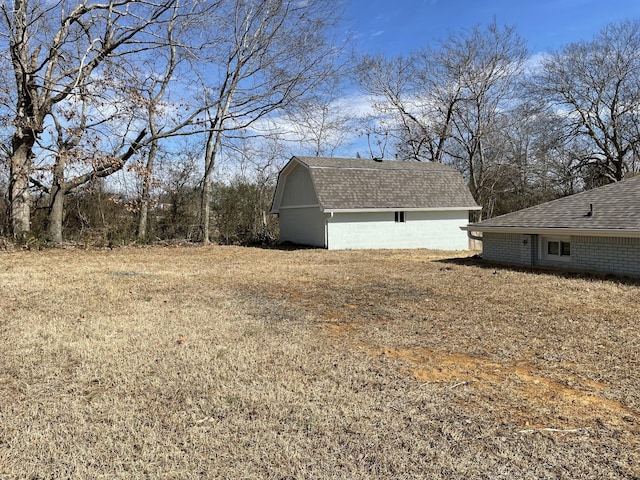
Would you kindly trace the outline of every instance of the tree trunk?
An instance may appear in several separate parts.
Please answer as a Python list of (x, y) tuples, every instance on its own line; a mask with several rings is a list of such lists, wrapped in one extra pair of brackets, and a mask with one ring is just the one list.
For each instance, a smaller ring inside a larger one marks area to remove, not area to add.
[[(203, 178), (202, 192), (200, 213), (201, 217), (201, 231), (203, 244), (210, 244), (210, 214), (212, 195), (212, 184), (211, 177), (213, 169), (215, 165), (215, 159), (221, 143), (222, 120), (219, 124), (221, 128), (217, 131), (213, 129), (218, 123), (217, 118), (211, 125), (212, 129), (208, 136), (205, 154), (205, 170)], [(227, 109), (225, 106), (225, 114)]]
[(50, 192), (51, 200), (48, 215), (48, 235), (49, 239), (53, 244), (58, 245), (62, 243), (63, 239), (62, 232), (63, 224), (64, 204), (65, 192), (57, 186), (54, 186)]
[(137, 236), (137, 240), (140, 242), (145, 242), (147, 239), (147, 234), (148, 212), (148, 199), (145, 199), (143, 192), (143, 197), (141, 201), (139, 215), (139, 220)]
[(22, 240), (30, 233), (30, 207), (29, 178), (31, 170), (31, 154), (35, 139), (30, 134), (20, 135), (17, 133), (13, 138), (13, 152), (10, 161), (10, 184), (9, 188), (10, 202), (10, 213), (12, 232), (15, 239)]
[(148, 224), (148, 214), (151, 192), (151, 184), (155, 158), (157, 141), (153, 140), (148, 156), (146, 168), (145, 169), (141, 195), (138, 227), (137, 240), (144, 243), (147, 239), (148, 234), (147, 230)]
[(615, 179), (616, 181), (620, 181), (624, 179), (624, 158), (625, 157), (621, 156), (613, 162), (615, 166)]
[(65, 183), (64, 169), (66, 165), (64, 152), (60, 152), (56, 159), (53, 170), (52, 186), (49, 192), (49, 206), (47, 224), (47, 231), (49, 241), (56, 245), (62, 244), (63, 239), (62, 233), (63, 227), (64, 205), (65, 197), (70, 188)]
[(202, 243), (206, 245), (210, 243), (210, 216), (212, 189), (211, 179), (209, 175), (204, 175), (201, 202), (201, 213)]

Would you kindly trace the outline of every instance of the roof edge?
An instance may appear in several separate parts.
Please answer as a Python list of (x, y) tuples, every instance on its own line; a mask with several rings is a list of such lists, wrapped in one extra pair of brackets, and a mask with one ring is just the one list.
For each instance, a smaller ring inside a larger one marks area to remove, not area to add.
[(616, 229), (586, 229), (559, 227), (486, 227), (478, 225), (468, 224), (470, 225), (460, 227), (460, 229), (470, 232), (505, 233), (528, 234), (557, 235), (578, 235), (604, 237), (613, 237), (640, 238), (640, 230)]
[(335, 209), (327, 208), (323, 209), (323, 212), (330, 213), (357, 213), (378, 212), (401, 211), (409, 212), (428, 211), (460, 211), (481, 210), (483, 207), (475, 206), (466, 206), (464, 207), (417, 207), (413, 208), (399, 207), (375, 208), (363, 208), (341, 209)]

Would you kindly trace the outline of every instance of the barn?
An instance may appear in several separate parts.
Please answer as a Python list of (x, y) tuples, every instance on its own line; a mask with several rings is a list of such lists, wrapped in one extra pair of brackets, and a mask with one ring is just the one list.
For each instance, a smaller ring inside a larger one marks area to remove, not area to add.
[(462, 229), (472, 232), (482, 232), (482, 253), (483, 259), (499, 263), (528, 266), (536, 265), (574, 270), (640, 277), (640, 175), (618, 182), (469, 225)]
[(470, 210), (480, 210), (459, 172), (443, 164), (412, 161), (307, 157), (292, 157), (280, 172), (270, 213), (279, 215), (280, 241), (334, 249), (391, 249), (422, 248), (452, 250), (464, 250), (469, 248), (469, 239), (460, 228), (468, 223)]

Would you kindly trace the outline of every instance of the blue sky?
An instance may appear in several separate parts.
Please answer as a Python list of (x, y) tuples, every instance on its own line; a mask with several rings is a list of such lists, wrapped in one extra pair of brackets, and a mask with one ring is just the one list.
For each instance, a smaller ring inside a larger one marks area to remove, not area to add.
[(404, 54), (444, 39), (450, 34), (479, 25), (488, 25), (495, 18), (499, 26), (515, 26), (519, 34), (527, 40), (532, 54), (554, 50), (570, 42), (589, 39), (607, 23), (630, 19), (640, 19), (640, 0), (346, 0), (346, 16), (354, 31), (358, 50), (373, 53), (381, 52), (391, 56)]

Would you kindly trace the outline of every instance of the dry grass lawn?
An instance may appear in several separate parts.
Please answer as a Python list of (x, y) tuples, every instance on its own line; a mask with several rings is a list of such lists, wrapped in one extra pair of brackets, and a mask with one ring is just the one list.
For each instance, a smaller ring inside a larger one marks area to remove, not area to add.
[(640, 478), (640, 284), (612, 279), (485, 267), (470, 259), (450, 261), (451, 254), (426, 251), (331, 252), (322, 250), (283, 251), (228, 247), (126, 249), (98, 251), (68, 250), (0, 253), (0, 478), (138, 478), (321, 479)]

